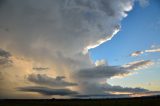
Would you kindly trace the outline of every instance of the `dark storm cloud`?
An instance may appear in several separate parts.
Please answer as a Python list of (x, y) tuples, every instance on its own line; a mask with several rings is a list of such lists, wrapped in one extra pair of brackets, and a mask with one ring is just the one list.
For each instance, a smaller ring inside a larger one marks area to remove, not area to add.
[(0, 66), (9, 66), (14, 62), (9, 58), (11, 57), (11, 53), (0, 48)]
[(135, 93), (144, 92), (148, 92), (149, 90), (142, 88), (140, 88), (136, 87), (138, 88), (124, 87), (118, 86), (114, 86), (107, 84), (103, 86), (103, 88), (105, 91), (112, 92), (124, 92)]
[(12, 55), (10, 53), (0, 48), (0, 58), (8, 58)]
[(97, 81), (98, 82), (94, 81), (94, 83), (92, 80), (89, 80), (81, 82), (84, 95), (85, 94), (98, 94), (113, 93), (126, 94), (127, 92), (127, 94), (142, 93), (149, 92), (149, 90), (143, 88), (137, 87), (135, 88), (129, 87), (113, 86), (107, 83), (107, 80), (106, 83), (101, 83)]
[(17, 88), (18, 91), (31, 92), (35, 92), (39, 93), (43, 95), (52, 96), (52, 95), (65, 96), (74, 95), (78, 94), (78, 92), (67, 89), (53, 89), (45, 87), (35, 86), (30, 86), (26, 87), (21, 87)]
[(58, 76), (55, 78), (50, 77), (44, 74), (32, 74), (28, 76), (28, 80), (34, 83), (39, 84), (46, 85), (54, 87), (60, 87), (73, 86), (77, 86), (77, 84), (76, 83), (68, 82), (64, 80), (66, 78), (63, 76)]
[(0, 66), (9, 66), (13, 63), (12, 60), (6, 59), (7, 58), (4, 58), (0, 59)]
[(150, 60), (140, 60), (138, 61), (134, 61), (121, 66), (115, 66), (101, 65), (96, 67), (85, 69), (80, 70), (76, 73), (77, 77), (81, 78), (92, 79), (99, 79), (108, 78), (106, 79), (116, 76), (124, 76), (133, 72), (133, 70), (136, 70), (148, 67), (154, 64), (155, 63)]
[(1, 7), (5, 2), (7, 0), (0, 0), (0, 9)]
[(88, 46), (97, 45), (97, 47), (100, 43), (100, 40), (106, 41), (111, 39), (118, 30), (120, 30), (120, 22), (127, 14), (126, 12), (132, 10), (133, 0), (123, 0), (119, 1), (115, 0), (59, 0), (24, 0), (26, 1), (18, 0), (8, 0), (4, 3), (2, 2), (3, 7), (0, 11), (1, 16), (0, 18), (1, 28), (9, 30), (10, 31), (1, 31), (0, 34), (1, 40), (0, 38), (0, 43), (4, 45), (7, 44), (7, 47), (14, 50), (16, 49), (16, 52), (32, 56), (36, 54), (37, 57), (37, 48), (40, 52), (47, 44), (47, 50), (53, 50), (54, 54), (58, 52), (64, 53), (68, 57), (72, 57), (76, 53), (82, 53), (84, 49)]
[(146, 89), (142, 88), (138, 88), (137, 86), (137, 88), (125, 87), (117, 86), (113, 86), (108, 84), (104, 84), (90, 83), (88, 85), (84, 85), (88, 91), (84, 92), (86, 93), (84, 94), (75, 95), (75, 97), (80, 98), (118, 98), (129, 97), (135, 94), (159, 94), (159, 92), (150, 91)]
[(114, 76), (122, 76), (129, 73), (129, 72), (122, 67), (116, 66), (97, 66), (97, 67), (85, 69), (81, 70), (77, 73), (78, 77), (83, 78), (92, 79), (97, 78), (101, 78), (99, 79), (104, 78), (110, 78)]
[(138, 93), (142, 92), (143, 93), (148, 91), (147, 89), (139, 88), (124, 87), (118, 86), (113, 86), (107, 83), (107, 80), (114, 77), (123, 77), (130, 74), (134, 72), (134, 70), (140, 69), (151, 65), (153, 63), (149, 60), (142, 60), (138, 61), (132, 62), (122, 66), (109, 66), (103, 65), (91, 68), (80, 70), (75, 74), (80, 84), (80, 86), (84, 93), (89, 94), (103, 94), (107, 92), (118, 92), (123, 93), (127, 92), (132, 93)]
[(103, 98), (101, 99), (106, 98), (122, 98), (129, 97), (129, 95), (127, 94), (115, 94), (106, 93), (102, 94), (95, 94), (81, 95), (76, 95), (72, 97), (79, 98), (87, 98), (85, 99), (98, 98), (96, 99), (101, 98)]

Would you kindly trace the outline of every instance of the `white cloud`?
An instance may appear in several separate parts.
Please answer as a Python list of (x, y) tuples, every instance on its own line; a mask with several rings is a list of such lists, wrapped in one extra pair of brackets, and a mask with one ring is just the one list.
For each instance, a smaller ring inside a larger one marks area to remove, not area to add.
[(152, 49), (150, 49), (142, 51), (136, 51), (130, 54), (130, 56), (135, 57), (145, 53), (149, 53), (160, 52), (160, 48), (156, 48), (156, 46), (154, 45), (151, 46)]
[(149, 67), (155, 63), (150, 60), (140, 60), (138, 61), (131, 62), (122, 66), (127, 70), (137, 70)]
[(144, 53), (143, 51), (136, 51), (132, 53), (131, 52), (130, 56), (135, 57), (140, 55)]
[(97, 60), (95, 63), (96, 66), (100, 66), (107, 65), (105, 60), (101, 59), (103, 60)]
[(149, 5), (149, 0), (138, 0), (140, 5), (140, 6), (145, 7)]
[(145, 50), (145, 52), (150, 53), (156, 52), (160, 52), (160, 48), (156, 48), (158, 49), (153, 49)]

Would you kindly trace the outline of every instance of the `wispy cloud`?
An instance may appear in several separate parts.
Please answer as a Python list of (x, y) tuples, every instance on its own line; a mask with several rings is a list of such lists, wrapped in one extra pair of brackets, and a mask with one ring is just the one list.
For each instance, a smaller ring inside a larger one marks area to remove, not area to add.
[(144, 51), (150, 53), (156, 52), (160, 52), (160, 48), (156, 48), (158, 49), (150, 49)]
[(141, 69), (146, 68), (153, 65), (155, 63), (150, 60), (140, 60), (138, 61), (131, 62), (122, 66), (124, 67), (124, 68), (128, 70), (137, 70)]
[(149, 53), (160, 52), (160, 48), (152, 48), (154, 49), (150, 49), (142, 51), (136, 51), (130, 54), (130, 56), (134, 57), (137, 56), (138, 56), (145, 53)]
[(136, 51), (132, 53), (131, 52), (130, 56), (135, 57), (140, 55), (144, 53), (143, 51)]
[(145, 7), (149, 5), (149, 0), (138, 0), (140, 5), (140, 6)]

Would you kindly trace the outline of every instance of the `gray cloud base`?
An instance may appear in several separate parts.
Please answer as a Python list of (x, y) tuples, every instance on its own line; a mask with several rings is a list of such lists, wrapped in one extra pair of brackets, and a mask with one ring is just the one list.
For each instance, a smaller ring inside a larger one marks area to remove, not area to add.
[(52, 95), (65, 96), (74, 95), (79, 94), (77, 92), (67, 89), (54, 89), (45, 87), (37, 86), (26, 86), (28, 87), (23, 87), (17, 88), (17, 90), (27, 92), (34, 92), (39, 93), (43, 95), (52, 96)]
[(66, 77), (62, 76), (58, 76), (55, 78), (50, 77), (44, 74), (32, 74), (28, 76), (28, 80), (35, 83), (43, 85), (46, 85), (54, 87), (60, 87), (73, 86), (77, 86), (77, 84), (76, 83), (68, 82), (63, 79)]

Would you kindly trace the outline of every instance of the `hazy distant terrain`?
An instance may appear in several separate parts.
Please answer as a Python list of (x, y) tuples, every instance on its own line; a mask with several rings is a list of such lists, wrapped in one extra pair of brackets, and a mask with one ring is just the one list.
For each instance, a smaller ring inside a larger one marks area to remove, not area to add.
[(59, 100), (55, 99), (47, 100), (48, 99), (40, 100), (0, 100), (0, 106), (160, 106), (160, 97), (147, 97), (143, 98), (130, 98), (126, 99), (128, 98), (120, 99), (68, 99), (70, 100), (64, 99), (57, 99)]

